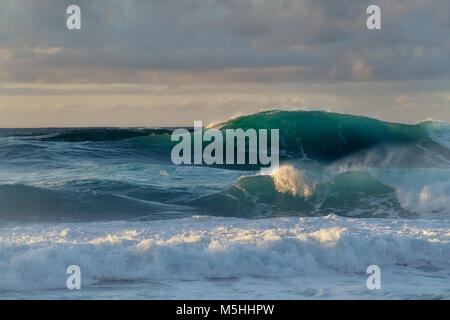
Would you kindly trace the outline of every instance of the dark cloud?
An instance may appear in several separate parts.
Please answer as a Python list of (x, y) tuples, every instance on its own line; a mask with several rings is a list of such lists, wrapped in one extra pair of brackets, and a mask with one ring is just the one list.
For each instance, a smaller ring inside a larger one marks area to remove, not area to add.
[[(68, 0), (56, 1), (49, 0), (27, 1), (3, 0), (0, 5), (0, 78), (12, 82), (100, 82), (136, 82), (140, 83), (189, 81), (198, 82), (310, 82), (450, 79), (450, 0), (382, 0), (369, 2), (382, 6), (382, 30), (370, 31), (365, 28), (366, 8), (369, 4), (359, 0), (342, 0), (338, 2), (325, 0), (155, 0), (151, 1), (137, 0), (109, 1)], [(65, 8), (71, 4), (79, 4), (82, 10), (82, 31), (70, 31), (65, 28)]]

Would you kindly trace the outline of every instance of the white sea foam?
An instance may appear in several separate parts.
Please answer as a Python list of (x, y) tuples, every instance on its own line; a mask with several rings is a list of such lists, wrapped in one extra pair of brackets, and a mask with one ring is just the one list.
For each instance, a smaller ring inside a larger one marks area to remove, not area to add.
[[(425, 281), (428, 274), (413, 277), (410, 271), (426, 267), (449, 284), (450, 277), (450, 225), (448, 220), (421, 220), (353, 219), (332, 216), (317, 218), (287, 218), (256, 220), (248, 220), (229, 218), (196, 217), (187, 219), (141, 222), (122, 222), (51, 225), (33, 225), (0, 229), (0, 296), (6, 296), (13, 291), (22, 293), (50, 289), (64, 289), (67, 265), (77, 264), (81, 267), (84, 287), (88, 288), (102, 282), (121, 281), (142, 281), (175, 282), (181, 286), (186, 280), (207, 282), (212, 279), (267, 279), (258, 281), (272, 283), (278, 279), (296, 279), (300, 281), (330, 277), (338, 283), (350, 277), (362, 277), (368, 265), (377, 264), (384, 270), (391, 270), (398, 275), (405, 274), (404, 282)], [(280, 280), (277, 290), (283, 296), (289, 296)]]
[(371, 170), (372, 175), (384, 183), (395, 188), (398, 200), (405, 209), (418, 213), (422, 218), (446, 218), (450, 217), (450, 169), (435, 169), (432, 168), (428, 169), (394, 170), (393, 171), (385, 170)]
[(307, 198), (312, 194), (312, 187), (307, 183), (300, 170), (295, 169), (295, 167), (291, 165), (283, 165), (277, 170), (271, 174), (274, 180), (275, 188), (278, 192), (285, 193), (289, 193), (295, 196), (301, 196)]

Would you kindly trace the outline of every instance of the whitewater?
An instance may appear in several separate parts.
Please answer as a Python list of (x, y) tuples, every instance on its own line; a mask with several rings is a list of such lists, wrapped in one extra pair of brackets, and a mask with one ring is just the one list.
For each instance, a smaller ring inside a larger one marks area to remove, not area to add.
[[(70, 128), (0, 129), (0, 298), (7, 299), (203, 299), (450, 299), (450, 126), (444, 122), (430, 121), (413, 124), (399, 124), (358, 116), (315, 111), (278, 111), (274, 110), (236, 118), (211, 126), (217, 129), (280, 129), (280, 168), (264, 176), (256, 166), (176, 166), (170, 160), (172, 128)], [(66, 267), (77, 264), (82, 269), (82, 290), (66, 289)], [(366, 285), (368, 265), (378, 265), (382, 273), (380, 290), (369, 290)]]

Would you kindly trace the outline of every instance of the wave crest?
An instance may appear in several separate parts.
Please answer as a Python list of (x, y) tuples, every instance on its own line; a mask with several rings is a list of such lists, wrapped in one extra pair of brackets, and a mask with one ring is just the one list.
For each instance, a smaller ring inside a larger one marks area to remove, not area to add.
[(309, 185), (305, 182), (305, 179), (300, 171), (295, 169), (292, 165), (283, 165), (276, 171), (272, 175), (274, 182), (275, 190), (281, 193), (289, 193), (295, 196), (300, 196), (306, 198), (312, 195), (314, 187)]

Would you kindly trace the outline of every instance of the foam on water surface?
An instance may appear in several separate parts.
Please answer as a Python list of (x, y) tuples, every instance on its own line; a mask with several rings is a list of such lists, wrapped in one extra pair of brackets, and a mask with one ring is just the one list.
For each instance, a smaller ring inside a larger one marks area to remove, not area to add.
[[(140, 222), (125, 222), (31, 225), (0, 228), (0, 297), (16, 297), (109, 298), (180, 298), (190, 291), (189, 298), (271, 298), (263, 294), (268, 287), (280, 298), (420, 298), (450, 298), (450, 258), (450, 221), (421, 220), (354, 219), (331, 216), (314, 218), (278, 218), (249, 221), (244, 219), (207, 217), (203, 216), (182, 219)], [(78, 264), (82, 271), (83, 290), (72, 295), (65, 287), (67, 265)], [(383, 275), (382, 289), (376, 294), (365, 287), (367, 265), (379, 265)]]

